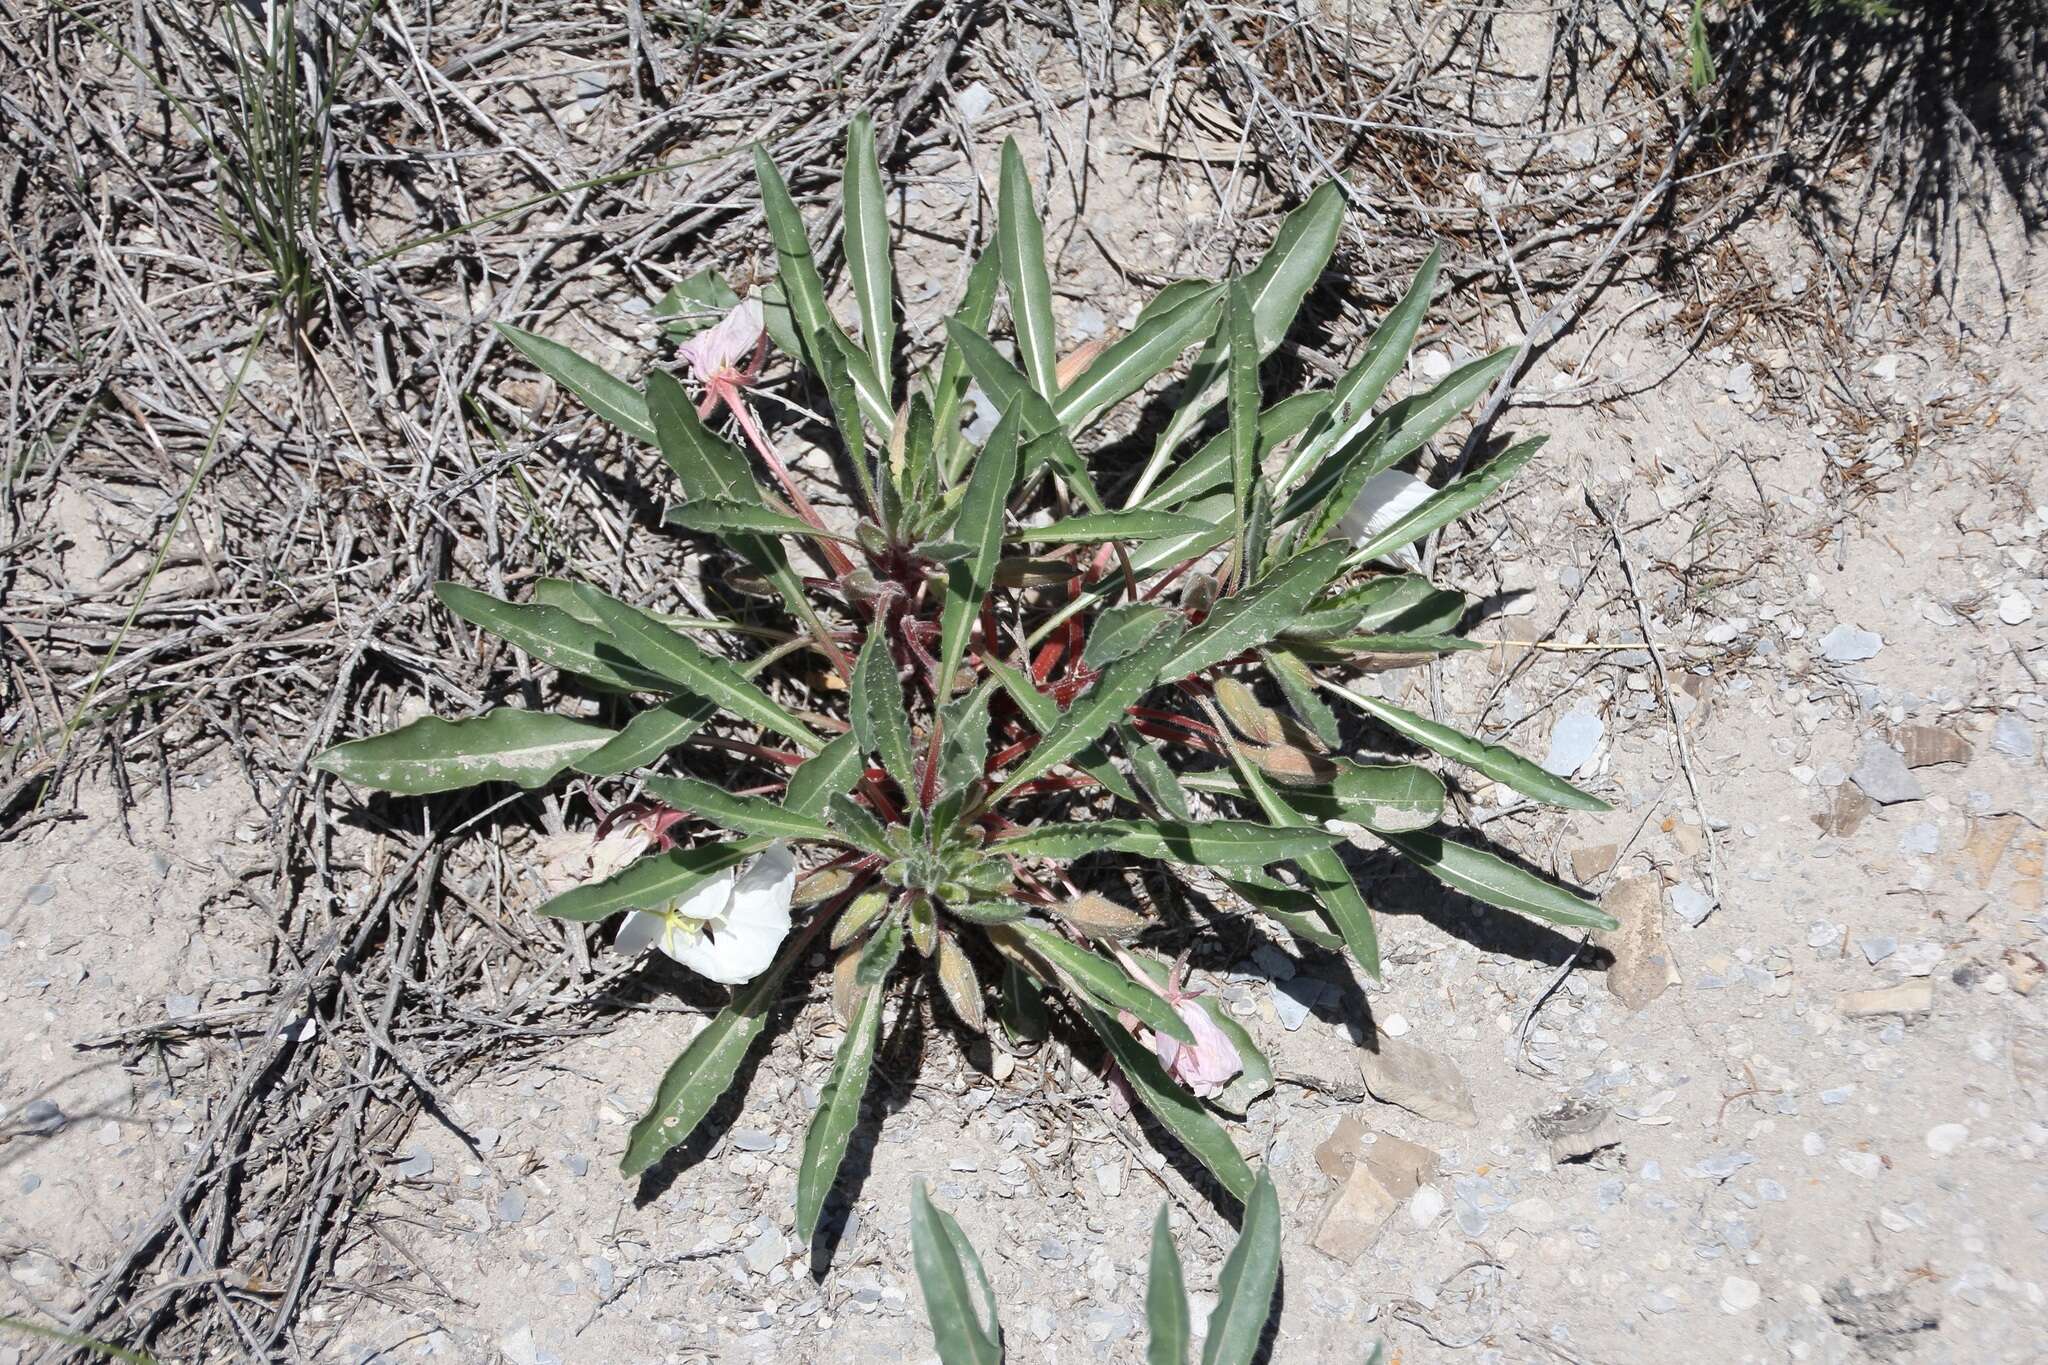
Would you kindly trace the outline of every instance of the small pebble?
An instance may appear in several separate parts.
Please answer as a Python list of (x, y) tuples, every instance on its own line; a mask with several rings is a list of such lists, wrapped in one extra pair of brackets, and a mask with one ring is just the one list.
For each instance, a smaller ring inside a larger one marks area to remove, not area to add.
[(1858, 942), (1858, 947), (1870, 964), (1874, 965), (1893, 955), (1897, 949), (1897, 940), (1889, 935), (1863, 939)]
[(1427, 1228), (1433, 1225), (1446, 1209), (1447, 1201), (1441, 1191), (1434, 1185), (1424, 1183), (1415, 1192), (1408, 1202), (1408, 1217), (1417, 1228)]
[(2001, 621), (2008, 626), (2022, 625), (2032, 618), (2034, 611), (2032, 603), (2022, 594), (2015, 590), (2002, 597), (1998, 603), (1998, 613)]
[(1857, 1151), (1845, 1151), (1837, 1154), (1837, 1160), (1841, 1167), (1853, 1174), (1866, 1179), (1875, 1179), (1883, 1170), (1883, 1159), (1876, 1153)]
[(1721, 1291), (1721, 1304), (1725, 1312), (1734, 1313), (1745, 1312), (1756, 1307), (1761, 1297), (1761, 1287), (1753, 1280), (1738, 1275), (1725, 1278)]
[(1401, 1037), (1406, 1035), (1410, 1032), (1411, 1026), (1405, 1016), (1398, 1014), (1390, 1014), (1379, 1024), (1380, 1030), (1390, 1037)]
[(1872, 658), (1882, 649), (1884, 642), (1880, 635), (1842, 622), (1819, 638), (1818, 644), (1823, 657), (1830, 662), (1839, 663), (1861, 662)]
[(1677, 884), (1669, 889), (1671, 908), (1690, 926), (1697, 927), (1707, 918), (1714, 908), (1713, 900), (1707, 893), (1686, 884)]
[(1969, 1127), (1960, 1123), (1951, 1122), (1937, 1125), (1928, 1130), (1925, 1137), (1926, 1145), (1932, 1153), (1938, 1156), (1948, 1156), (1962, 1147), (1969, 1137)]
[(19, 1132), (31, 1136), (48, 1137), (58, 1132), (66, 1125), (67, 1117), (55, 1102), (46, 1098), (31, 1101), (22, 1107), (18, 1114), (14, 1116), (13, 1123)]

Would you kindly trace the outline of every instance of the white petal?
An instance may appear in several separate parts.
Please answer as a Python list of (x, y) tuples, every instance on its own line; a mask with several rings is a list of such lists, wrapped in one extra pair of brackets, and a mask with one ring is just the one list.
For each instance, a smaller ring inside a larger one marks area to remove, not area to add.
[(614, 950), (626, 956), (636, 956), (646, 951), (661, 937), (667, 922), (661, 914), (640, 910), (633, 910), (628, 913), (614, 941)]
[(1362, 545), (1384, 531), (1430, 498), (1436, 492), (1428, 484), (1412, 475), (1394, 470), (1387, 470), (1374, 475), (1365, 485), (1338, 524), (1337, 533), (1356, 546)]
[(735, 869), (728, 868), (699, 883), (684, 897), (672, 907), (674, 913), (688, 919), (703, 921), (719, 921), (730, 911), (735, 880)]
[(738, 304), (715, 326), (694, 336), (678, 348), (701, 383), (721, 371), (742, 369), (751, 356), (764, 330), (764, 312), (758, 300), (749, 298)]
[(790, 907), (795, 877), (795, 862), (787, 846), (778, 840), (738, 877), (724, 919), (706, 925), (704, 931), (688, 942), (664, 947), (674, 959), (712, 980), (738, 985), (759, 976), (771, 963), (791, 927)]

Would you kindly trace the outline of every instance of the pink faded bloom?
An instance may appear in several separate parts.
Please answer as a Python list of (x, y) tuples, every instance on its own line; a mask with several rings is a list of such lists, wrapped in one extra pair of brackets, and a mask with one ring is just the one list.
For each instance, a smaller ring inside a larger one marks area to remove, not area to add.
[(708, 388), (716, 384), (740, 385), (751, 381), (765, 329), (764, 312), (759, 300), (749, 298), (734, 306), (719, 323), (684, 342), (678, 349), (698, 382)]
[(1221, 1093), (1231, 1079), (1243, 1070), (1241, 1057), (1231, 1039), (1220, 1029), (1200, 1003), (1193, 996), (1181, 995), (1171, 1002), (1195, 1039), (1192, 1046), (1163, 1034), (1152, 1033), (1151, 1046), (1170, 1076), (1185, 1086), (1198, 1098), (1211, 1098)]

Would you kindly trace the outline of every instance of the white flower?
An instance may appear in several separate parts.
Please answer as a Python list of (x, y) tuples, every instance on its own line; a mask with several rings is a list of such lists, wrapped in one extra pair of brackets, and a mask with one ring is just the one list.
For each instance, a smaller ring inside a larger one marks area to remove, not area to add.
[(622, 954), (636, 955), (652, 947), (710, 980), (736, 985), (754, 979), (769, 966), (791, 927), (790, 907), (795, 883), (795, 861), (786, 844), (777, 840), (743, 871), (731, 868), (704, 881), (674, 905), (662, 910), (631, 910), (613, 945)]
[(764, 312), (759, 300), (750, 298), (734, 306), (720, 322), (683, 343), (678, 349), (700, 384), (709, 385), (715, 380), (742, 382), (765, 329)]
[[(1335, 533), (1357, 546), (1363, 546), (1433, 496), (1436, 490), (1416, 476), (1393, 470), (1387, 470), (1376, 474), (1366, 482), (1352, 505), (1338, 522)], [(1419, 560), (1411, 548), (1402, 547), (1385, 556), (1412, 568), (1419, 567)]]

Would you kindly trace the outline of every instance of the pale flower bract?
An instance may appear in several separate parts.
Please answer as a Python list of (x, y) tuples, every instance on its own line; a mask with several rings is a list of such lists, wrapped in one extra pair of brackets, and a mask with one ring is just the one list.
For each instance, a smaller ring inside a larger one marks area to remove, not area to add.
[(636, 909), (627, 915), (613, 946), (624, 955), (637, 955), (652, 947), (710, 980), (734, 986), (754, 979), (769, 966), (791, 927), (790, 907), (795, 885), (795, 860), (787, 845), (778, 840), (742, 871), (730, 868), (705, 880), (675, 904), (663, 910)]

